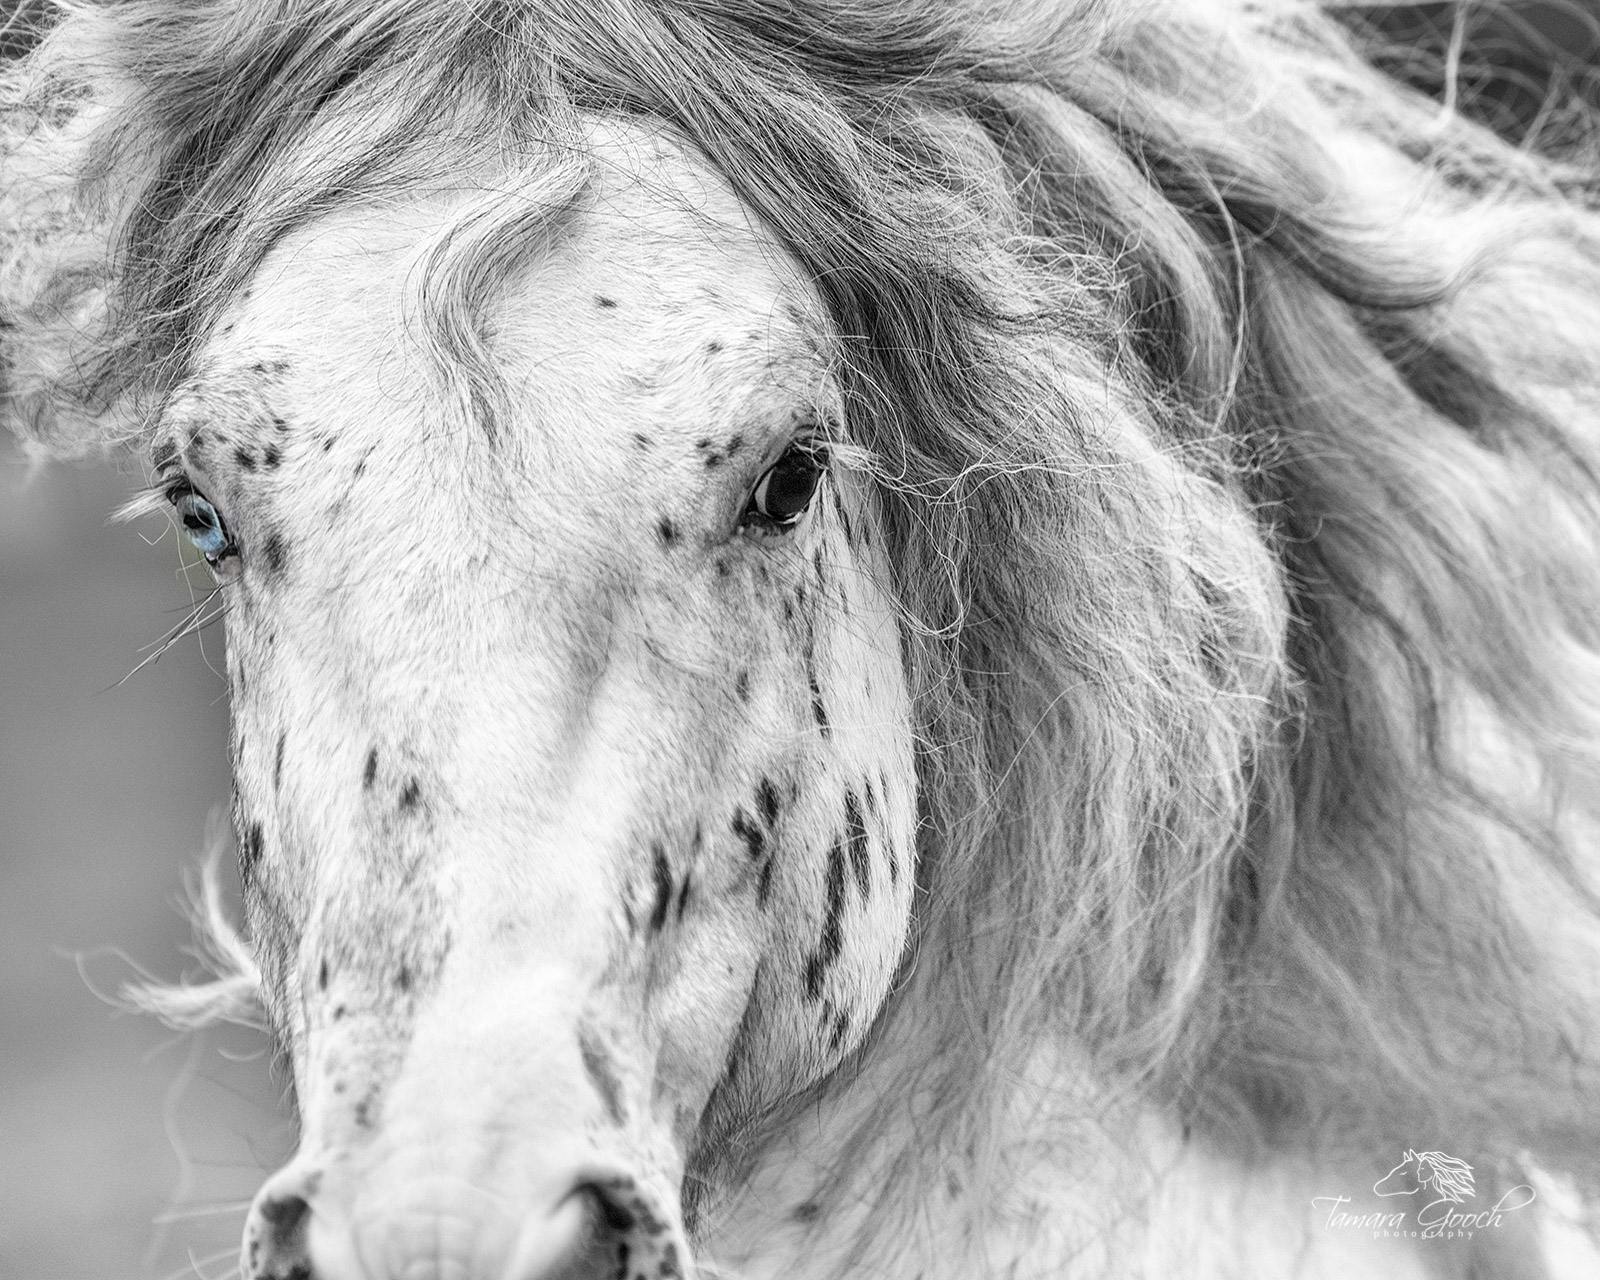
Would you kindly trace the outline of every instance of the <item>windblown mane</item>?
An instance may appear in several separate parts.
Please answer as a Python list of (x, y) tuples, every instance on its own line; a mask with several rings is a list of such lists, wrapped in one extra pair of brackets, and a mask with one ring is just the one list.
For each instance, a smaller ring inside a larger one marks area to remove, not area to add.
[[(1049, 1041), (1072, 1042), (1100, 1078), (1168, 1104), (1210, 1142), (1365, 1151), (1403, 1139), (1505, 1170), (1530, 1157), (1600, 1195), (1600, 1055), (1592, 993), (1562, 976), (1600, 937), (1594, 879), (1600, 788), (1600, 221), (1585, 129), (1570, 130), (1563, 158), (1512, 148), (1372, 72), (1320, 10), (1298, 3), (1064, 3), (1004, 17), (916, 0), (749, 0), (214, 3), (138, 0), (111, 12), (77, 14), (3, 82), (0, 284), (5, 409), (41, 447), (62, 453), (140, 437), (140, 421), (274, 242), (335, 204), (447, 179), (500, 155), (570, 155), (586, 112), (654, 117), (707, 155), (814, 279), (839, 330), (851, 436), (870, 456), (909, 642), (925, 807), (915, 984), (962, 1012), (927, 1028), (925, 1163), (986, 1140), (985, 1087)], [(521, 225), (509, 203), (454, 271), (460, 281), (513, 243)], [(469, 306), (435, 314), (441, 357), (484, 350)], [(54, 200), (49, 244), (12, 173)], [(492, 369), (469, 358), (467, 380), (492, 404)]]

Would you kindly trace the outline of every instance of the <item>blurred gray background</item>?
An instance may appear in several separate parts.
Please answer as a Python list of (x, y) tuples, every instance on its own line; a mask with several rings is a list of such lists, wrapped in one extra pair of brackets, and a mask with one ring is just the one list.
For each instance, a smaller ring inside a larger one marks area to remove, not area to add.
[[(108, 528), (107, 515), (145, 482), (137, 464), (50, 467), (36, 474), (9, 460), (0, 470), (0, 1276), (5, 1280), (114, 1280), (231, 1274), (244, 1205), (264, 1174), (287, 1157), (293, 1142), (260, 1036), (238, 1031), (181, 1037), (146, 1018), (117, 1012), (94, 993), (113, 993), (141, 967), (168, 980), (196, 967), (183, 951), (190, 932), (180, 909), (184, 872), (200, 855), (208, 813), (229, 798), (220, 626), (179, 645), (120, 684), (154, 641), (181, 619), (192, 597), (176, 539), (161, 516)], [(189, 571), (196, 590), (204, 588), (204, 573)]]
[[(145, 481), (138, 463), (55, 466), (31, 476), (0, 441), (0, 1280), (139, 1280), (232, 1275), (243, 1209), (264, 1173), (288, 1158), (293, 1140), (261, 1037), (238, 1031), (176, 1036), (147, 1018), (119, 1013), (95, 993), (113, 993), (141, 968), (169, 980), (185, 970), (188, 927), (179, 907), (185, 873), (202, 851), (207, 815), (229, 798), (221, 627), (184, 641), (124, 682), (149, 645), (179, 621), (205, 575), (185, 572), (177, 541), (161, 518), (108, 528), (105, 517)], [(1533, 0), (1471, 10), (1462, 107), (1516, 137), (1536, 119), (1554, 81), (1600, 104), (1600, 0)], [(1457, 7), (1433, 4), (1347, 6), (1349, 23), (1392, 44), (1383, 64), (1434, 93)], [(31, 34), (13, 23), (19, 0), (0, 0), (0, 61), (25, 49)], [(1542, 118), (1548, 133), (1581, 144), (1561, 120)]]

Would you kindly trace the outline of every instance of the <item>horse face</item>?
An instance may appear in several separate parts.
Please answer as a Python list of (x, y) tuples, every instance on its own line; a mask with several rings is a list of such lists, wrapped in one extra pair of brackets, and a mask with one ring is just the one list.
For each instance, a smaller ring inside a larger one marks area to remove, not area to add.
[[(262, 1190), (246, 1230), (246, 1275), (516, 1277), (614, 1274), (619, 1253), (653, 1276), (688, 1267), (676, 1194), (686, 1160), (706, 1132), (805, 1087), (860, 1043), (895, 973), (909, 921), (915, 800), (908, 697), (865, 483), (845, 466), (826, 327), (816, 297), (717, 177), (659, 138), (597, 135), (593, 174), (560, 196), (515, 173), (424, 200), (339, 210), (276, 247), (168, 406), (155, 458), (184, 519), (224, 582), (233, 698), (237, 822), (248, 913), (276, 1021), (291, 1051), (304, 1126), (300, 1154)], [(452, 259), (475, 234), (486, 202), (524, 208), (512, 245)], [(491, 416), (447, 374), (475, 361), (493, 373), (499, 410)], [(478, 313), (449, 345), (452, 307)]]

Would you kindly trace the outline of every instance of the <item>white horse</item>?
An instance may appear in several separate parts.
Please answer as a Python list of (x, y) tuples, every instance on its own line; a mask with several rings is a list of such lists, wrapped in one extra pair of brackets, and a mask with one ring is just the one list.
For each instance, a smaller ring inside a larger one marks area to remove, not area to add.
[(145, 450), (155, 482), (138, 509), (169, 508), (214, 569), (226, 622), (246, 943), (209, 912), (217, 981), (142, 996), (178, 1024), (266, 1013), (293, 1069), (300, 1151), (260, 1191), (243, 1233), (247, 1280), (553, 1280), (557, 1277), (1511, 1276), (1537, 1269), (1543, 1201), (1456, 1239), (1333, 1230), (1313, 1202), (1380, 1177), (1399, 1143), (1469, 1159), (1485, 1196), (1544, 1169), (1592, 1203), (1600, 1187), (1600, 228), (1592, 167), (1513, 148), (1378, 77), (1320, 11), (1295, 1), (1064, 0), (1017, 10), (907, 0), (134, 0), (70, 11), (0, 82), (0, 308), (5, 416), (38, 451)]

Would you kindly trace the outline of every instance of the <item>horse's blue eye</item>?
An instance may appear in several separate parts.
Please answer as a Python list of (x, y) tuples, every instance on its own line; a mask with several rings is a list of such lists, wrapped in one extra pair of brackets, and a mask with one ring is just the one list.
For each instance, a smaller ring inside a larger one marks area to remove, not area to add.
[(229, 549), (231, 541), (220, 515), (208, 500), (192, 490), (178, 492), (172, 499), (176, 514), (188, 538), (213, 563)]

